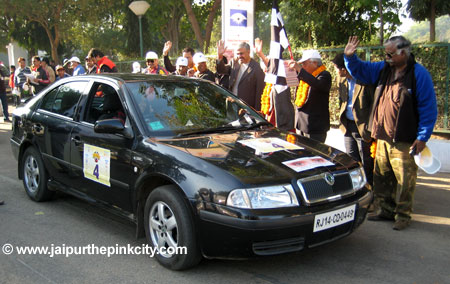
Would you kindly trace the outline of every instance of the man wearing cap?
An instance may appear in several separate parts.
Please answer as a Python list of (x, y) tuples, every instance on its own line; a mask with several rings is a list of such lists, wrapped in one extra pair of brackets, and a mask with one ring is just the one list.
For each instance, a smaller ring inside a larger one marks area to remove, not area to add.
[(172, 75), (187, 76), (188, 66), (188, 62), (187, 58), (183, 57), (178, 57), (177, 61), (176, 62), (176, 68), (175, 72), (171, 73)]
[(197, 72), (195, 72), (195, 77), (215, 82), (215, 76), (213, 72), (208, 69), (207, 65), (207, 61), (206, 57), (203, 53), (199, 52), (195, 54), (193, 58), (195, 66), (196, 66)]
[(151, 74), (168, 75), (168, 73), (163, 67), (159, 66), (158, 61), (158, 56), (155, 52), (151, 51), (150, 51), (146, 53), (146, 58), (145, 56), (147, 67), (143, 73), (147, 74)]
[(91, 58), (93, 61), (97, 66), (97, 72), (95, 73), (115, 73), (119, 72), (115, 64), (106, 56), (99, 49), (93, 48), (89, 51), (89, 52), (87, 57)]
[(73, 71), (73, 76), (82, 75), (86, 73), (85, 69), (84, 68), (81, 64), (80, 60), (78, 57), (74, 56), (69, 60), (71, 64)]
[(242, 42), (238, 47), (236, 52), (237, 58), (233, 59), (226, 65), (224, 61), (224, 55), (226, 48), (223, 40), (220, 40), (217, 44), (217, 54), (218, 58), (216, 62), (216, 69), (219, 74), (229, 74), (229, 90), (256, 110), (261, 111), (261, 96), (265, 86), (264, 78), (265, 76), (263, 71), (258, 63), (250, 57), (250, 47), (248, 43)]
[(61, 79), (66, 77), (70, 77), (70, 75), (66, 73), (65, 74), (65, 70), (63, 66), (61, 65), (57, 65), (55, 69), (56, 69), (57, 76), (56, 77), (56, 81), (57, 81)]
[(373, 138), (377, 140), (373, 186), (375, 211), (367, 215), (369, 220), (373, 221), (384, 220), (395, 220), (393, 230), (402, 230), (409, 226), (412, 210), (413, 200), (417, 175), (417, 168), (413, 156), (423, 150), (432, 133), (437, 117), (437, 110), (436, 97), (430, 74), (424, 67), (416, 62), (414, 56), (411, 52), (411, 42), (402, 36), (396, 36), (389, 39), (385, 42), (385, 61), (377, 62), (369, 62), (361, 61), (355, 54), (359, 41), (356, 36), (351, 36), (345, 48), (344, 53), (345, 64), (352, 77), (367, 83), (377, 85), (374, 97), (374, 103), (371, 111), (369, 124)]
[(316, 50), (304, 50), (302, 57), (298, 62), (291, 60), (289, 63), (289, 67), (296, 70), (298, 75), (299, 83), (295, 93), (295, 107), (297, 108), (296, 117), (296, 127), (300, 134), (307, 137), (323, 143), (326, 141), (327, 132), (330, 128), (329, 99), (329, 94), (331, 87), (331, 75), (322, 63), (320, 53)]

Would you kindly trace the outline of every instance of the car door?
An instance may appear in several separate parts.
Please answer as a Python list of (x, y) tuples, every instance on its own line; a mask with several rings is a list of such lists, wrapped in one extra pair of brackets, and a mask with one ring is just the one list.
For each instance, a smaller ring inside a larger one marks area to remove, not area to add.
[(94, 82), (87, 97), (83, 99), (83, 106), (80, 113), (80, 118), (72, 130), (71, 137), (71, 161), (74, 175), (78, 178), (73, 179), (73, 186), (78, 190), (97, 200), (105, 202), (111, 205), (122, 209), (131, 212), (130, 201), (130, 183), (134, 174), (131, 164), (131, 149), (134, 141), (119, 134), (112, 134), (96, 133), (94, 130), (95, 121), (101, 118), (112, 118), (107, 115), (112, 110), (107, 108), (106, 95), (117, 96), (115, 102), (119, 104), (118, 108), (124, 113), (124, 109), (118, 95), (118, 90), (111, 83), (101, 82)]
[(39, 106), (32, 119), (31, 124), (31, 128), (35, 138), (35, 142), (41, 153), (45, 165), (50, 177), (59, 182), (66, 184), (68, 175), (70, 171), (70, 134), (74, 124), (73, 118), (80, 98), (88, 82), (87, 80), (81, 80), (79, 81), (69, 82), (55, 87), (44, 95)]

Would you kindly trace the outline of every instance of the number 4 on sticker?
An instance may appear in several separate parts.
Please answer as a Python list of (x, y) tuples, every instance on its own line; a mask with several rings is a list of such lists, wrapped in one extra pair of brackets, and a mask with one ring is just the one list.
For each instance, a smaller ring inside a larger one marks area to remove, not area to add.
[(94, 169), (93, 174), (98, 180), (99, 178), (99, 168), (98, 164), (96, 164)]

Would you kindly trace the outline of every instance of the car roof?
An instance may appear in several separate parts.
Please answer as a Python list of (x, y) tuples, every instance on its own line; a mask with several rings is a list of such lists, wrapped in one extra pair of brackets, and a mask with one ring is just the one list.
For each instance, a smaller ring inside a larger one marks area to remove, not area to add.
[(189, 81), (196, 80), (207, 81), (202, 79), (173, 75), (164, 75), (150, 74), (128, 73), (103, 73), (99, 74), (93, 74), (77, 76), (78, 78), (85, 77), (85, 78), (89, 77), (93, 79), (101, 77), (106, 78), (112, 79), (124, 82), (141, 81), (174, 81), (172, 82), (179, 81)]

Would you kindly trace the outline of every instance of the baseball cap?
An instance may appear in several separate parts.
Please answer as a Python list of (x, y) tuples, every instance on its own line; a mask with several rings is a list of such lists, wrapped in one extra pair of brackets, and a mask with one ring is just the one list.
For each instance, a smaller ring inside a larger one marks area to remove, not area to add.
[(297, 62), (302, 63), (310, 59), (321, 59), (321, 57), (318, 51), (316, 50), (305, 50), (302, 55), (302, 58)]
[(145, 58), (146, 60), (153, 59), (153, 60), (158, 59), (158, 55), (154, 52), (152, 51), (150, 51), (146, 53), (146, 57)]
[(61, 69), (65, 69), (64, 68), (62, 65), (57, 65), (55, 68), (56, 72), (57, 71)]
[(194, 53), (193, 60), (195, 64), (197, 64), (203, 62), (207, 62), (207, 60), (204, 54), (200, 52), (199, 52), (195, 54)]
[(416, 163), (419, 168), (420, 168), (428, 174), (434, 174), (439, 171), (441, 166), (441, 162), (435, 157), (433, 155), (430, 149), (426, 146), (425, 147), (419, 154), (414, 156), (415, 163)]
[(79, 58), (75, 56), (73, 57), (68, 61), (70, 62), (74, 62), (81, 63)]
[(177, 62), (176, 60), (176, 64), (177, 68), (179, 66), (188, 66), (188, 62), (187, 58), (183, 57), (178, 57)]

